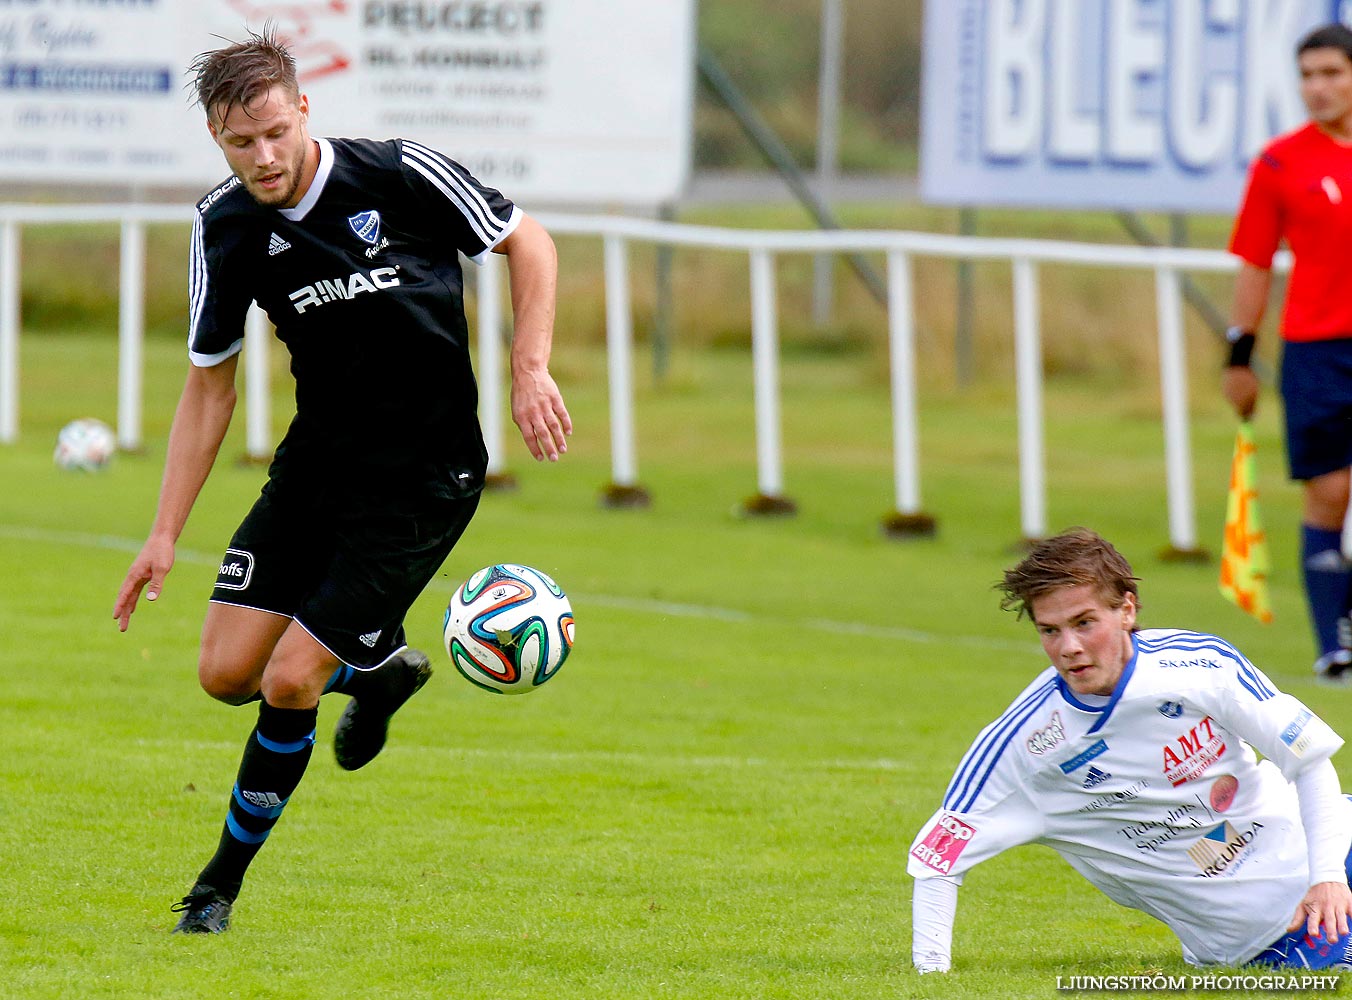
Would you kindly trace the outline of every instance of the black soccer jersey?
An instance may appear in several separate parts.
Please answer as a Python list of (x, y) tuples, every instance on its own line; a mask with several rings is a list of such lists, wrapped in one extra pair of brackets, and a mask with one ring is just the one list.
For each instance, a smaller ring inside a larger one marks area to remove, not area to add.
[(189, 350), (194, 365), (216, 365), (241, 349), (246, 308), (255, 300), (265, 310), (291, 355), (298, 412), (276, 454), (274, 479), (295, 472), (322, 476), (338, 489), (365, 496), (391, 489), (391, 473), (402, 490), (425, 484), (434, 494), (461, 495), (481, 487), (487, 458), (477, 418), (477, 391), (470, 362), (458, 251), (477, 261), (517, 227), (521, 211), (445, 155), (409, 140), (318, 139), (321, 163), (310, 187), (295, 209), (261, 207), (234, 176), (202, 199), (192, 229)]

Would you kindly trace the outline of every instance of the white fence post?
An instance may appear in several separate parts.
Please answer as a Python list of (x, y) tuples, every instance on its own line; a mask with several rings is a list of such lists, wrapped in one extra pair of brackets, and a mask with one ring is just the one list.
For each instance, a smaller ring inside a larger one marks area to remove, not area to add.
[(1046, 536), (1047, 530), (1042, 386), (1042, 354), (1040, 340), (1038, 276), (1036, 265), (1025, 256), (1013, 259), (1013, 275), (1020, 481), (1021, 527), (1024, 541), (1038, 540)]
[(884, 532), (891, 536), (932, 535), (936, 527), (934, 519), (922, 513), (919, 479), (917, 401), (915, 371), (915, 321), (912, 264), (910, 254), (900, 251), (889, 251), (887, 255), (890, 380), (892, 420), (894, 481), (896, 509), (884, 519)]
[(20, 301), (19, 268), (19, 225), (13, 219), (6, 219), (0, 225), (0, 443), (11, 444), (18, 440), (18, 426), (19, 307)]
[(119, 385), (117, 412), (117, 443), (120, 448), (127, 451), (139, 450), (142, 444), (145, 260), (145, 223), (139, 220), (124, 217), (121, 225), (120, 248), (119, 301)]
[(745, 511), (752, 514), (789, 514), (797, 510), (793, 502), (783, 496), (783, 486), (777, 313), (775, 271), (775, 258), (771, 252), (761, 247), (750, 250), (750, 270), (758, 494), (744, 504)]
[(1204, 559), (1205, 555), (1198, 551), (1192, 483), (1192, 467), (1188, 428), (1186, 362), (1183, 339), (1182, 299), (1178, 272), (1173, 267), (1159, 266), (1156, 271), (1157, 312), (1161, 392), (1165, 444), (1170, 547), (1165, 555), (1180, 559)]
[(489, 482), (502, 487), (512, 485), (512, 477), (506, 471), (504, 425), (503, 416), (505, 409), (502, 387), (503, 365), (502, 337), (503, 333), (502, 276), (500, 254), (488, 253), (476, 274), (478, 362), (476, 375), (479, 392), (479, 417), (488, 454), (487, 474)]
[(649, 494), (637, 483), (637, 472), (632, 350), (632, 314), (629, 292), (628, 247), (625, 237), (608, 232), (603, 238), (608, 387), (609, 396), (612, 479), (602, 492), (602, 504), (612, 507), (644, 507), (650, 503)]
[(246, 391), (246, 457), (251, 462), (263, 462), (271, 456), (274, 446), (271, 429), (270, 348), (271, 334), (270, 325), (265, 312), (254, 302), (250, 307), (246, 318), (244, 351)]
[[(1222, 250), (1127, 247), (1033, 239), (1001, 239), (914, 232), (756, 232), (635, 219), (543, 213), (539, 221), (557, 233), (605, 239), (607, 339), (613, 481), (604, 502), (616, 507), (648, 502), (638, 484), (633, 405), (632, 324), (626, 253), (630, 241), (748, 253), (750, 257), (758, 494), (745, 503), (749, 513), (787, 513), (795, 506), (783, 496), (779, 338), (774, 267), (779, 252), (888, 254), (894, 484), (898, 509), (884, 522), (887, 533), (915, 533), (913, 522), (905, 532), (893, 532), (896, 519), (921, 520), (915, 386), (913, 258), (1009, 260), (1013, 270), (1015, 346), (1018, 392), (1021, 527), (1025, 540), (1041, 537), (1047, 532), (1041, 334), (1037, 267), (1043, 264), (1148, 269), (1156, 271), (1171, 548), (1178, 554), (1193, 553), (1196, 539), (1187, 422), (1186, 380), (1179, 275), (1186, 270), (1232, 274), (1237, 261)], [(119, 334), (119, 436), (124, 447), (140, 442), (142, 397), (144, 302), (144, 226), (154, 222), (186, 223), (195, 217), (195, 206), (0, 204), (0, 443), (15, 443), (19, 433), (20, 225), (56, 223), (122, 224)], [(251, 458), (270, 450), (267, 348), (252, 351), (248, 367)], [(505, 412), (504, 400), (494, 395), (492, 356), (481, 362), (485, 431), (492, 467), (500, 465), (503, 450), (495, 424)], [(494, 258), (485, 270), (481, 323), (491, 325), (501, 302), (492, 294)], [(260, 318), (251, 316), (245, 339), (268, 340)], [(490, 356), (502, 337), (481, 336), (484, 351)], [(1292, 255), (1283, 250), (1273, 265), (1288, 271)]]

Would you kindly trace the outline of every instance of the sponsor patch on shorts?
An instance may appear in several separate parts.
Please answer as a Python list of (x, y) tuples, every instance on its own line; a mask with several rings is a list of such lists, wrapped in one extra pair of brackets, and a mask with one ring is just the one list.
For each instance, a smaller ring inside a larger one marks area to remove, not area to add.
[(912, 856), (937, 872), (950, 875), (953, 865), (976, 833), (975, 828), (951, 815), (944, 813), (922, 842), (911, 851)]
[(234, 590), (243, 590), (248, 587), (254, 564), (254, 559), (251, 553), (241, 550), (227, 549), (219, 569), (216, 584), (217, 589)]

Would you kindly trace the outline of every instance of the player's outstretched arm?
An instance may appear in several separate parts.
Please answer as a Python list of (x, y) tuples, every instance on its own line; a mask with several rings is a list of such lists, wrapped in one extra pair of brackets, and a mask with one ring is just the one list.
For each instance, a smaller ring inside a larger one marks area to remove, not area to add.
[(508, 257), (514, 327), (511, 361), (511, 413), (529, 450), (536, 459), (556, 461), (567, 449), (567, 436), (572, 433), (572, 423), (560, 392), (548, 369), (552, 345), (557, 279), (557, 254), (551, 237), (539, 223), (528, 215), (523, 217), (515, 230), (494, 249)]
[(149, 601), (157, 600), (174, 560), (174, 547), (201, 488), (211, 469), (232, 416), (236, 397), (234, 385), (237, 355), (212, 368), (191, 367), (171, 427), (164, 474), (155, 520), (146, 542), (132, 563), (117, 596), (113, 613), (121, 631), (126, 631), (143, 588)]
[(1347, 831), (1348, 805), (1342, 794), (1337, 773), (1331, 761), (1326, 759), (1304, 769), (1294, 780), (1306, 839), (1311, 886), (1297, 908), (1287, 929), (1291, 933), (1303, 925), (1311, 938), (1320, 936), (1322, 926), (1325, 939), (1348, 936), (1352, 909), (1352, 892), (1347, 884), (1344, 866), (1351, 838)]

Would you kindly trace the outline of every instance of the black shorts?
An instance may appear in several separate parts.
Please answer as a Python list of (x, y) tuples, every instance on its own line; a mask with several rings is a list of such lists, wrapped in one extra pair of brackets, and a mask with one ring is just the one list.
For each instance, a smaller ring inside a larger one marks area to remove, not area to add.
[(403, 621), (408, 611), (466, 529), (479, 503), (479, 493), (459, 498), (429, 498), (417, 504), (387, 508), (335, 504), (333, 495), (269, 481), (233, 536), (222, 562), (210, 600), (291, 617), (342, 662), (361, 669), (376, 667), (405, 644)]
[(1293, 480), (1306, 480), (1352, 466), (1352, 339), (1340, 339), (1285, 343), (1281, 371), (1281, 390), (1284, 402), (1289, 472)]

